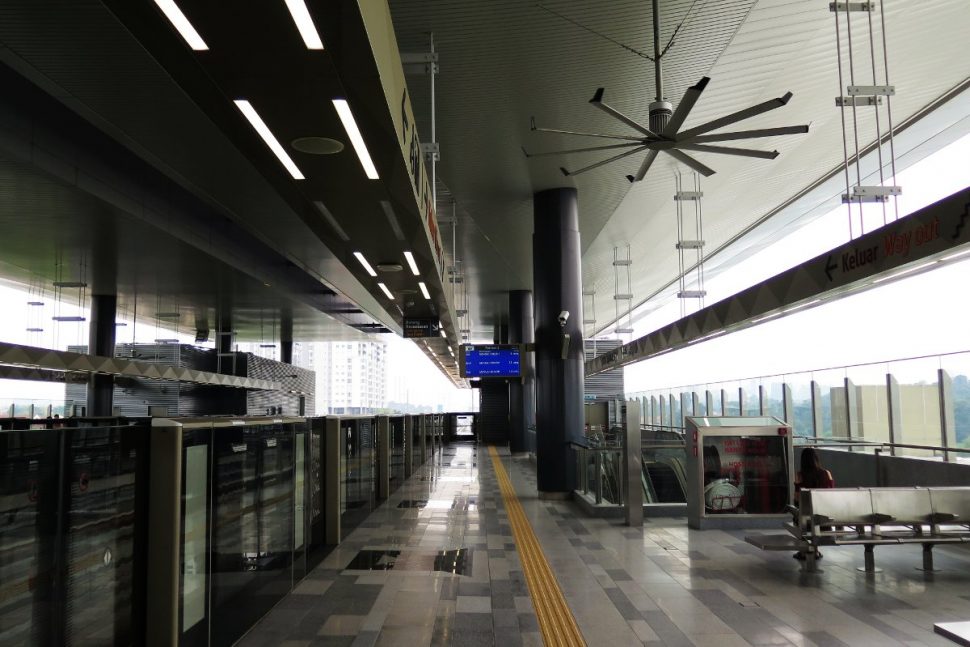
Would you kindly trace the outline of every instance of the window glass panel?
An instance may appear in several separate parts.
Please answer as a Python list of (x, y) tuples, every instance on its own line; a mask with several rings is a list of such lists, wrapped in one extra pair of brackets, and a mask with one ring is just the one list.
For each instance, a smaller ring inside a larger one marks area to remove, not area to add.
[[(901, 418), (901, 436), (898, 443), (937, 446), (942, 445), (938, 376), (939, 358), (926, 358), (890, 363), (889, 370), (899, 383), (899, 402)], [(897, 454), (912, 456), (942, 456), (941, 452), (901, 447)]]

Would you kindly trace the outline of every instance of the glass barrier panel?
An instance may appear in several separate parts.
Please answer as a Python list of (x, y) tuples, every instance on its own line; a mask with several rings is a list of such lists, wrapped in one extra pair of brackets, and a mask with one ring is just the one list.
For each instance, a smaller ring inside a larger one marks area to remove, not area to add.
[[(886, 380), (887, 366), (879, 364), (847, 368), (847, 376), (851, 383), (854, 394), (854, 400), (850, 413), (855, 424), (856, 435), (868, 441), (879, 442), (889, 442), (889, 401)], [(875, 452), (875, 447), (854, 447), (853, 451)]]
[(307, 433), (301, 429), (295, 433), (294, 448), (295, 456), (294, 463), (295, 467), (294, 474), (293, 499), (294, 503), (293, 510), (294, 530), (293, 539), (294, 579), (302, 578), (306, 572), (306, 549), (305, 545), (307, 532), (307, 508), (305, 504), (308, 485), (306, 477), (307, 473), (306, 453)]
[(785, 421), (784, 400), (784, 383), (780, 380), (776, 378), (771, 378), (763, 383), (765, 391), (765, 415), (771, 416), (783, 421)]
[(812, 406), (812, 377), (810, 373), (797, 373), (784, 376), (785, 383), (791, 388), (792, 398), (792, 411), (787, 422), (792, 425), (795, 436), (801, 436), (810, 437), (814, 435)]
[[(940, 360), (935, 358), (917, 359), (890, 363), (888, 369), (898, 382), (901, 420), (899, 443), (942, 446), (942, 429), (940, 415), (940, 401), (938, 375)], [(942, 452), (907, 448), (899, 448), (896, 453), (903, 456), (942, 457)]]
[(739, 388), (741, 384), (734, 382), (721, 385), (721, 389), (724, 397), (723, 416), (738, 416), (742, 415)]
[(812, 376), (819, 388), (821, 400), (820, 408), (821, 416), (818, 426), (818, 436), (828, 438), (847, 438), (849, 434), (847, 419), (847, 408), (845, 388), (845, 369), (833, 369), (824, 371), (813, 372)]
[(694, 415), (703, 416), (714, 415), (708, 412), (707, 407), (706, 390), (694, 390), (691, 395), (691, 397), (696, 399), (696, 410)]
[(12, 645), (57, 644), (60, 621), (54, 622), (54, 579), (51, 572), (55, 562), (55, 546), (57, 541), (59, 461), (60, 430), (43, 430), (39, 431), (0, 431), (0, 556), (0, 636), (0, 642)]
[(14, 431), (7, 428), (32, 424), (25, 419), (0, 422), (0, 645), (38, 645), (138, 644), (141, 640), (144, 603), (138, 592), (144, 591), (144, 561), (135, 547), (135, 538), (145, 530), (147, 483), (147, 435), (143, 426), (96, 426), (93, 421), (71, 421), (75, 427), (68, 428), (58, 421), (53, 429), (37, 429), (48, 422), (34, 422), (34, 428)]
[[(950, 403), (954, 428), (950, 438), (955, 447), (970, 449), (970, 380), (970, 353), (959, 353), (941, 357), (941, 366), (949, 375), (952, 381), (952, 398)], [(970, 463), (970, 453), (953, 453), (950, 459), (957, 462)]]
[(760, 393), (759, 388), (762, 382), (758, 379), (745, 380), (740, 383), (740, 387), (744, 397), (744, 402), (742, 403), (743, 415), (750, 416), (756, 416), (761, 415)]
[(211, 428), (187, 429), (183, 434), (182, 532), (180, 599), (181, 632), (182, 636), (181, 644), (189, 646), (208, 644), (207, 606), (209, 565), (208, 557), (210, 456)]

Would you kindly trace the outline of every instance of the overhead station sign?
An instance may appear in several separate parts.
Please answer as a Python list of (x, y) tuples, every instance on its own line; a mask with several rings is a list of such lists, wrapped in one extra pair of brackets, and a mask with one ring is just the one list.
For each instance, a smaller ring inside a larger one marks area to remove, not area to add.
[(844, 294), (930, 269), (939, 263), (970, 255), (970, 190), (962, 190), (914, 213), (860, 236), (846, 244), (814, 258), (688, 316), (586, 362), (585, 373), (590, 376), (709, 339), (820, 303), (827, 297)]
[(462, 377), (471, 378), (504, 378), (521, 376), (521, 347), (517, 345), (494, 345), (462, 345), (460, 351), (460, 373)]
[(440, 321), (436, 318), (421, 318), (405, 317), (403, 321), (403, 334), (404, 338), (420, 338), (439, 337), (440, 333)]

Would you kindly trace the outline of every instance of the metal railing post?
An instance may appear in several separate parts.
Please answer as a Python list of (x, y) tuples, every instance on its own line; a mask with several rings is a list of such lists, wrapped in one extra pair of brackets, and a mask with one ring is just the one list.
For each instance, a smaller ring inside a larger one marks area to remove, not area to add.
[(945, 369), (939, 368), (938, 373), (938, 381), (940, 412), (941, 445), (944, 449), (943, 456), (945, 462), (951, 462), (951, 453), (948, 449), (956, 445), (955, 430), (955, 416), (953, 394), (953, 382), (951, 377)]
[(899, 383), (891, 373), (886, 373), (887, 391), (887, 400), (889, 431), (890, 455), (896, 455), (895, 444), (902, 440), (902, 421)]
[(811, 392), (812, 396), (811, 400), (812, 408), (812, 437), (817, 441), (821, 434), (820, 433), (822, 422), (822, 402), (820, 386), (816, 380), (811, 380)]
[(593, 484), (594, 489), (593, 493), (596, 498), (596, 506), (603, 502), (603, 452), (595, 452), (593, 455), (593, 468), (595, 472)]

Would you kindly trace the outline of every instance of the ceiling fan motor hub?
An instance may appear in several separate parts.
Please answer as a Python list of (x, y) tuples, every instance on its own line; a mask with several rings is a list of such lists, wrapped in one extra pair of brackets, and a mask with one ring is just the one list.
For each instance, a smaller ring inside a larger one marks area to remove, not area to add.
[(673, 107), (671, 103), (666, 101), (656, 101), (649, 104), (649, 126), (651, 131), (658, 134), (663, 131), (670, 119), (673, 113)]

